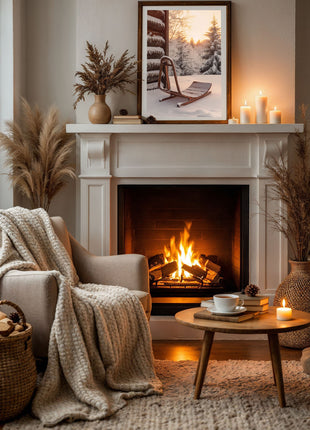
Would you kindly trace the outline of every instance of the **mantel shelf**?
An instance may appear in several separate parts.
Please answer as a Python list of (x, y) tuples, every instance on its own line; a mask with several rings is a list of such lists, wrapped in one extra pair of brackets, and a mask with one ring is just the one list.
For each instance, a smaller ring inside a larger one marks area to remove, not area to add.
[(282, 133), (286, 134), (288, 133), (303, 132), (303, 124), (149, 124), (129, 125), (125, 124), (121, 125), (117, 124), (93, 124), (87, 123), (85, 124), (67, 124), (66, 129), (67, 133), (75, 133), (79, 134), (84, 133), (125, 134), (139, 134), (176, 133), (193, 133), (197, 134), (206, 133), (234, 133), (238, 134), (243, 133), (254, 134), (275, 133), (279, 134)]

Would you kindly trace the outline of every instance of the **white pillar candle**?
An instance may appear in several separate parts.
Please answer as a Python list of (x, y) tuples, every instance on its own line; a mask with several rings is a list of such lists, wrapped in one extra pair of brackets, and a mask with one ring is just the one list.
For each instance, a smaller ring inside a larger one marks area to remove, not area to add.
[(238, 119), (233, 117), (234, 118), (232, 118), (228, 120), (228, 124), (238, 124), (239, 120), (238, 122)]
[(262, 95), (262, 91), (261, 90), (259, 95), (255, 97), (255, 103), (256, 119), (256, 123), (267, 123), (267, 97)]
[(283, 299), (282, 304), (283, 307), (277, 308), (276, 310), (277, 320), (285, 321), (287, 320), (291, 320), (292, 318), (292, 309), (287, 307), (285, 307), (285, 299)]
[(270, 111), (269, 116), (269, 122), (272, 124), (280, 124), (281, 122), (281, 111), (277, 109), (276, 105), (273, 110)]
[(246, 101), (245, 101), (243, 106), (240, 106), (240, 123), (243, 124), (247, 124), (251, 122), (251, 106), (248, 106)]

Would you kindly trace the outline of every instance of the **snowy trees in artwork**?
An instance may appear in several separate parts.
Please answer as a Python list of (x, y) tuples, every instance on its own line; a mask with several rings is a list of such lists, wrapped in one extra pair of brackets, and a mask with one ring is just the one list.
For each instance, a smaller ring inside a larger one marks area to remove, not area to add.
[(204, 38), (195, 42), (193, 37), (189, 38), (191, 31), (191, 17), (185, 11), (179, 10), (171, 10), (169, 13), (169, 55), (174, 61), (178, 76), (186, 76), (196, 74), (217, 75), (221, 74), (221, 29), (214, 15), (210, 26), (204, 34)]
[(204, 65), (200, 68), (200, 72), (207, 75), (217, 75), (221, 74), (221, 30), (214, 16), (210, 27), (205, 35), (207, 40), (206, 47), (202, 56), (202, 59), (205, 60)]

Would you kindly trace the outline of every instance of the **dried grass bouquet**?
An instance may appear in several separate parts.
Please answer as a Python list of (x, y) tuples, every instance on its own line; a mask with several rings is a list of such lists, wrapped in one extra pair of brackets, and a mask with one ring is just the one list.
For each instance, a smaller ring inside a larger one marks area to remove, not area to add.
[(301, 105), (300, 109), (304, 125), (304, 132), (295, 132), (295, 147), (296, 157), (291, 166), (286, 156), (281, 152), (278, 158), (275, 157), (268, 161), (266, 168), (273, 181), (272, 191), (274, 200), (281, 200), (284, 204), (283, 211), (277, 213), (269, 217), (275, 228), (286, 236), (291, 246), (294, 253), (294, 260), (299, 261), (307, 261), (310, 247), (310, 154), (308, 129), (307, 106)]
[(71, 151), (75, 140), (72, 136), (66, 133), (65, 124), (60, 124), (58, 118), (58, 110), (53, 106), (44, 117), (37, 105), (32, 109), (26, 100), (22, 99), (22, 116), (20, 124), (11, 121), (7, 122), (8, 134), (0, 133), (0, 146), (6, 150), (7, 156), (6, 164), (11, 169), (9, 174), (13, 185), (24, 195), (30, 200), (32, 208), (43, 207), (47, 212), (52, 199), (59, 190), (65, 185), (68, 178), (75, 178), (74, 168), (70, 164)]
[(76, 72), (75, 76), (79, 78), (81, 82), (74, 85), (74, 93), (77, 97), (73, 107), (76, 108), (78, 102), (85, 99), (86, 94), (104, 95), (110, 91), (118, 89), (124, 92), (127, 91), (132, 92), (125, 87), (136, 82), (136, 77), (132, 76), (136, 74), (136, 61), (133, 60), (135, 56), (128, 56), (128, 50), (125, 51), (117, 61), (113, 54), (108, 56), (109, 45), (107, 40), (103, 52), (100, 52), (96, 46), (87, 41), (87, 57), (89, 61), (81, 65), (83, 71)]

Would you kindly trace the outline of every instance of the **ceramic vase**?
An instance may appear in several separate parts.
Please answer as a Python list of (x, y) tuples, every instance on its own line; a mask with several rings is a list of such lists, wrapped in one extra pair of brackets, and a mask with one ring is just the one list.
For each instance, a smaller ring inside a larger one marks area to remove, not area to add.
[(106, 124), (110, 122), (111, 118), (111, 111), (108, 105), (106, 104), (105, 99), (105, 95), (95, 95), (95, 102), (93, 103), (89, 109), (88, 116), (91, 123), (98, 124)]
[[(310, 312), (310, 261), (290, 261), (291, 269), (290, 273), (279, 286), (276, 292), (274, 302), (274, 306), (281, 307), (283, 298), (286, 300), (286, 306), (296, 310)], [(279, 334), (279, 341), (282, 346), (301, 349), (305, 348), (310, 346), (310, 327), (302, 330)]]

